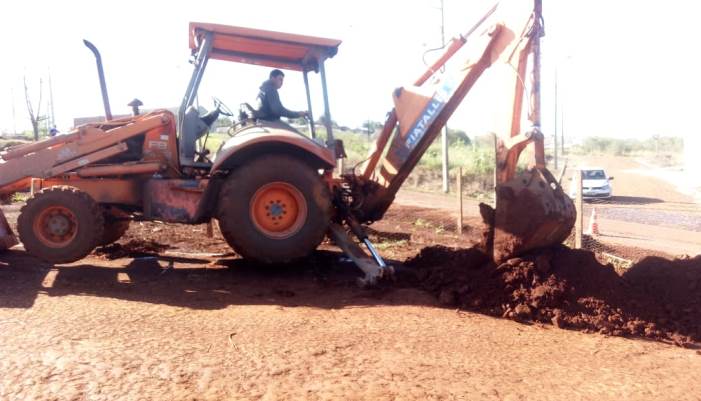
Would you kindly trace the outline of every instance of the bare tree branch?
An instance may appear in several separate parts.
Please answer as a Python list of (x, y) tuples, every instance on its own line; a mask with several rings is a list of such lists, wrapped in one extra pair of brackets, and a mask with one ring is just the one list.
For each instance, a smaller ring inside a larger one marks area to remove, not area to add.
[(24, 76), (23, 79), (25, 95), (25, 98), (28, 112), (29, 112), (30, 119), (33, 124), (35, 117), (32, 105), (30, 101), (29, 93), (28, 92), (28, 88), (26, 80), (26, 76)]
[(43, 93), (43, 82), (41, 78), (39, 80), (39, 101), (35, 112), (29, 95), (29, 91), (27, 83), (26, 76), (24, 76), (23, 79), (25, 93), (25, 97), (27, 108), (32, 126), (35, 141), (38, 141), (39, 137), (39, 121), (42, 120), (40, 115), (41, 105)]

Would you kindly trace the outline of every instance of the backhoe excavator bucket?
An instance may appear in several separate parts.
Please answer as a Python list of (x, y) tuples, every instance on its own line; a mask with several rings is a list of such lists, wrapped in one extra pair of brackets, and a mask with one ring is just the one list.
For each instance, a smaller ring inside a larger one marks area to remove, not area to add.
[(0, 210), (0, 251), (6, 250), (17, 244), (18, 242), (3, 212)]
[(496, 191), (496, 210), (484, 204), (480, 205), (482, 216), (489, 227), (490, 232), (486, 233), (487, 247), (496, 263), (500, 263), (508, 259), (537, 248), (547, 247), (561, 243), (568, 237), (575, 223), (576, 214), (573, 202), (563, 191), (561, 186), (548, 170), (535, 168), (517, 175), (510, 180), (497, 186)]

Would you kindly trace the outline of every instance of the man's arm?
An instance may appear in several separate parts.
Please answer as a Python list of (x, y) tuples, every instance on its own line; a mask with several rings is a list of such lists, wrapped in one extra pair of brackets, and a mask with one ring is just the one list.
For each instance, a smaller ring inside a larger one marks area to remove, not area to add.
[(281, 116), (289, 118), (297, 118), (301, 117), (307, 113), (303, 112), (298, 112), (289, 110), (284, 107), (281, 103), (279, 96), (278, 91), (274, 89), (267, 91), (267, 96), (266, 96), (268, 103), (271, 112), (275, 115)]

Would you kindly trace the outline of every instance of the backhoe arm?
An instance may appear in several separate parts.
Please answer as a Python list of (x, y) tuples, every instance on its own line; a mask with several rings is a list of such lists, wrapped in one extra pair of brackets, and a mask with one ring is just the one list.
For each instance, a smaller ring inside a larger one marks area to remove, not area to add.
[[(541, 1), (513, 0), (499, 2), (466, 34), (451, 41), (444, 53), (413, 85), (396, 89), (393, 95), (395, 108), (390, 112), (374, 149), (359, 176), (348, 177), (354, 194), (353, 216), (360, 221), (370, 222), (380, 219), (389, 207), (399, 189), (452, 114), (485, 71), (495, 63), (503, 63), (513, 72), (504, 84), (504, 92), (493, 91), (493, 96), (504, 99), (501, 126), (496, 129), (497, 141), (496, 169), (497, 183), (497, 210), (487, 214), (487, 222), (492, 229), (489, 247), (496, 261), (525, 250), (562, 241), (570, 231), (574, 221), (574, 209), (551, 174), (545, 168), (543, 136), (540, 130), (540, 90), (539, 86), (540, 52), (540, 37), (542, 33)], [(519, 156), (528, 145), (534, 148), (529, 175), (516, 177), (516, 169)], [(524, 132), (521, 126), (526, 81), (530, 81), (529, 112), (527, 116), (531, 126)], [(545, 211), (532, 221), (524, 209), (527, 202), (530, 208), (535, 203), (541, 203)], [(546, 227), (544, 232), (531, 232), (533, 227)], [(465, 62), (449, 65), (448, 61), (459, 58)], [(510, 228), (519, 226), (518, 220), (527, 222), (515, 231)], [(517, 220), (516, 225), (503, 219)], [(439, 72), (445, 65), (445, 73)]]

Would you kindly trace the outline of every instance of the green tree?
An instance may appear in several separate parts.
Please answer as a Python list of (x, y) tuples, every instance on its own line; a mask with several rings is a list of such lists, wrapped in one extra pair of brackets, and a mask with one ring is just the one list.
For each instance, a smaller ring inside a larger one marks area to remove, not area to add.
[(217, 120), (213, 123), (213, 129), (215, 129), (221, 127), (230, 127), (232, 124), (232, 120), (230, 117), (224, 116), (219, 116)]
[[(325, 122), (326, 120), (325, 115), (321, 115), (317, 120), (315, 123), (316, 124), (320, 125), (325, 126)], [(332, 128), (338, 128), (338, 124), (332, 118), (331, 123)]]
[(448, 128), (448, 141), (449, 145), (458, 144), (463, 144), (470, 145), (471, 141), (466, 132), (462, 130), (458, 129), (454, 129)]

